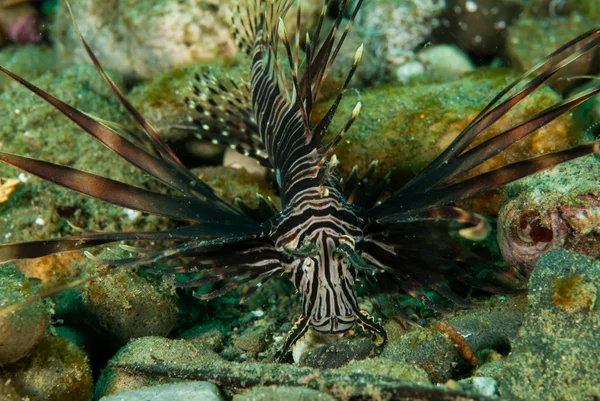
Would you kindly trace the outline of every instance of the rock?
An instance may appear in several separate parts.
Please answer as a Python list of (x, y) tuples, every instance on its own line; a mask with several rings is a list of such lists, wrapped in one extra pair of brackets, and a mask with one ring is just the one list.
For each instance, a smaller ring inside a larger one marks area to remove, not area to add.
[(437, 38), (454, 44), (463, 50), (472, 52), (482, 56), (492, 56), (498, 54), (504, 45), (506, 34), (506, 29), (519, 14), (522, 8), (518, 2), (510, 0), (447, 0), (445, 9), (440, 18), (440, 30), (436, 34)]
[[(571, 17), (553, 17), (545, 19), (538, 19), (522, 18), (508, 29), (506, 47), (506, 54), (513, 67), (523, 72), (528, 70), (566, 42), (587, 31), (596, 28), (598, 24), (596, 20), (584, 18), (575, 15)], [(573, 62), (562, 70), (561, 76), (577, 76), (591, 74), (598, 71), (599, 53), (598, 49), (593, 49)], [(551, 84), (555, 90), (562, 91), (571, 86), (578, 83), (577, 81), (557, 80)]]
[(372, 341), (365, 339), (356, 339), (355, 341), (347, 340), (319, 347), (311, 352), (306, 359), (305, 365), (313, 368), (326, 369), (338, 368), (353, 360), (361, 360), (365, 359), (371, 355), (375, 349), (375, 345)]
[[(160, 183), (153, 182), (136, 168), (106, 149), (99, 143), (83, 132), (65, 117), (59, 116), (55, 110), (23, 88), (11, 87), (0, 94), (0, 119), (4, 122), (0, 127), (0, 140), (2, 151), (41, 159), (102, 175), (146, 189), (162, 191), (164, 187)], [(22, 182), (6, 202), (1, 205), (0, 232), (4, 233), (0, 241), (9, 242), (47, 238), (73, 233), (67, 221), (91, 231), (154, 231), (174, 226), (166, 219), (145, 215), (128, 214), (129, 210), (111, 205), (83, 196), (30, 176), (3, 163), (0, 167), (0, 177), (21, 177)], [(93, 67), (85, 65), (68, 68), (57, 76), (46, 74), (33, 80), (34, 84), (60, 98), (66, 102), (95, 116), (126, 124), (128, 120), (114, 96)], [(117, 76), (112, 75), (119, 86), (124, 82)]]
[[(71, 2), (75, 18), (83, 36), (104, 66), (114, 70), (128, 77), (140, 77), (147, 78), (161, 72), (199, 62), (207, 62), (234, 56), (238, 51), (230, 31), (232, 26), (231, 19), (236, 9), (236, 2), (232, 0), (221, 2), (213, 0), (160, 0), (149, 3), (132, 0), (115, 0), (108, 2), (100, 1), (75, 0)], [(64, 63), (90, 63), (89, 59), (75, 31), (65, 3), (60, 3), (53, 31), (59, 56)], [(321, 0), (303, 2), (302, 25), (313, 27), (320, 13), (322, 5)], [(295, 25), (296, 11), (288, 13), (286, 20), (290, 28)]]
[[(144, 277), (136, 272), (129, 270), (121, 270), (99, 280), (94, 280), (85, 287), (78, 289), (80, 300), (79, 310), (76, 316), (94, 331), (107, 336), (118, 343), (123, 344), (132, 338), (155, 335), (162, 336), (167, 336), (176, 324), (178, 310), (177, 297), (172, 293), (173, 288), (163, 280), (163, 276), (152, 276)], [(112, 259), (124, 258), (131, 255), (116, 249), (97, 255), (101, 258)], [(97, 271), (94, 261), (86, 261), (90, 266), (83, 269)]]
[(239, 349), (248, 354), (252, 358), (256, 358), (256, 355), (266, 350), (266, 340), (271, 337), (272, 328), (262, 325), (254, 325), (244, 330), (240, 335), (236, 335), (232, 337), (232, 344)]
[(431, 329), (419, 329), (405, 333), (400, 333), (395, 322), (386, 322), (385, 327), (388, 333), (388, 339), (389, 343), (382, 352), (381, 356), (395, 362), (400, 365), (422, 369), (426, 372), (430, 380), (434, 383), (444, 383), (452, 377), (453, 367), (458, 356), (453, 343), (449, 338), (439, 331)]
[[(54, 49), (47, 45), (38, 44), (36, 45), (31, 44), (27, 45), (12, 46), (0, 49), (0, 65), (14, 73), (29, 79), (36, 78), (50, 71), (53, 71), (56, 60)], [(0, 73), (0, 94), (7, 86), (18, 84), (13, 84), (13, 80)]]
[(47, 336), (39, 343), (29, 356), (12, 365), (1, 372), (10, 378), (16, 391), (23, 397), (28, 397), (33, 401), (74, 401), (87, 400), (91, 397), (92, 383), (92, 375), (87, 356), (74, 344), (63, 338)]
[[(181, 1), (163, 0), (147, 3), (134, 0), (98, 1), (84, 1), (78, 0), (72, 2), (74, 16), (83, 36), (104, 66), (127, 76), (149, 77), (158, 72), (200, 61), (209, 61), (219, 57), (228, 57), (234, 55), (237, 51), (230, 33), (230, 11), (235, 7), (233, 2), (217, 2), (210, 0), (189, 0)], [(59, 7), (53, 32), (59, 54), (62, 61), (72, 63), (89, 63), (89, 59), (75, 32), (67, 7), (63, 2)]]
[[(380, 160), (375, 177), (381, 177), (390, 172), (391, 184), (389, 191), (396, 190), (419, 172), (454, 139), (489, 101), (490, 97), (514, 79), (515, 75), (504, 70), (478, 69), (453, 82), (445, 83), (406, 85), (389, 85), (366, 89), (358, 95), (352, 92), (347, 93), (325, 140), (330, 140), (342, 127), (358, 100), (362, 102), (361, 114), (337, 149), (336, 154), (340, 160), (340, 177), (346, 177), (354, 165), (358, 165), (360, 172), (365, 172), (372, 160)], [(570, 147), (584, 141), (584, 136), (576, 127), (572, 115), (563, 115), (557, 120), (513, 145), (499, 155), (474, 169), (470, 175), (487, 171), (509, 163)], [(535, 92), (524, 100), (519, 106), (486, 130), (480, 140), (492, 137), (559, 101), (560, 97), (550, 89), (545, 88)], [(502, 197), (502, 191), (464, 201), (464, 206), (487, 215), (496, 214)], [(325, 112), (320, 109), (314, 111), (318, 114)], [(324, 102), (320, 107), (327, 107)]]
[[(420, 394), (424, 400), (434, 400), (445, 391), (431, 386), (426, 374), (422, 369), (385, 358), (368, 359), (360, 361), (353, 361), (341, 368), (322, 370), (285, 364), (254, 362), (239, 363), (226, 361), (207, 347), (198, 348), (185, 340), (172, 340), (156, 337), (144, 337), (130, 342), (111, 359), (103, 373), (103, 378), (123, 381), (123, 374), (129, 375), (128, 381), (141, 382), (169, 377), (203, 381), (208, 380), (214, 381), (227, 388), (235, 387), (239, 391), (257, 386), (309, 387), (328, 394), (337, 399), (368, 399), (378, 393), (389, 397), (394, 394), (416, 394)], [(114, 389), (116, 384), (101, 379), (103, 389)], [(97, 397), (108, 395), (104, 392), (96, 392)], [(424, 398), (425, 393), (432, 398)]]
[(427, 47), (421, 51), (417, 53), (417, 58), (421, 61), (428, 72), (433, 72), (440, 73), (452, 79), (457, 79), (463, 74), (473, 70), (474, 66), (472, 62), (466, 54), (456, 46), (440, 44)]
[(100, 401), (145, 401), (149, 400), (156, 401), (170, 401), (174, 400), (183, 401), (194, 401), (198, 400), (209, 401), (222, 401), (223, 399), (220, 395), (217, 387), (213, 384), (209, 382), (186, 382), (182, 383), (166, 384), (157, 386), (147, 387), (129, 391), (122, 392), (109, 396), (100, 398)]
[(497, 397), (497, 390), (498, 384), (496, 380), (492, 378), (488, 377), (473, 377), (459, 381), (459, 383), (463, 389), (470, 393), (474, 393), (482, 396), (489, 397)]
[(542, 255), (558, 246), (578, 253), (595, 257), (600, 256), (600, 189), (597, 184), (600, 173), (600, 163), (593, 155), (562, 164), (509, 185), (506, 191), (507, 200), (501, 209), (498, 219), (498, 242), (503, 256), (507, 264), (518, 267), (524, 275), (528, 276)]
[(12, 384), (11, 380), (6, 378), (1, 372), (0, 374), (0, 396), (2, 401), (22, 401), (23, 399), (17, 392)]
[(512, 350), (506, 361), (500, 382), (500, 397), (516, 400), (547, 399), (579, 401), (593, 399), (598, 393), (598, 378), (600, 374), (600, 366), (597, 362), (600, 358), (600, 332), (592, 328), (600, 326), (600, 311), (597, 306), (598, 297), (600, 289), (600, 262), (562, 250), (552, 250), (541, 258), (530, 279), (530, 291), (525, 322), (513, 344)]
[(244, 393), (233, 396), (233, 401), (271, 401), (275, 400), (298, 401), (334, 401), (334, 398), (326, 394), (309, 388), (295, 387), (277, 386), (265, 387), (257, 386)]
[(244, 168), (222, 167), (204, 167), (193, 169), (193, 172), (201, 179), (214, 188), (217, 193), (224, 198), (231, 201), (238, 197), (250, 207), (254, 207), (258, 206), (257, 192), (266, 198), (270, 197), (273, 201), (279, 207), (280, 202), (271, 185), (266, 181), (249, 173)]
[[(21, 359), (32, 349), (45, 334), (49, 319), (44, 303), (39, 300), (33, 303), (6, 314), (4, 310), (0, 316), (0, 366), (5, 366)], [(0, 271), (0, 306), (10, 306), (34, 296), (38, 293), (37, 287), (20, 273), (11, 265), (4, 265)]]
[(495, 296), (481, 304), (478, 302), (468, 309), (457, 311), (451, 316), (443, 320), (449, 325), (464, 336), (469, 348), (474, 352), (493, 350), (505, 354), (511, 349), (511, 342), (516, 336), (522, 324), (525, 311), (525, 300), (522, 295), (515, 296)]
[[(378, 0), (361, 9), (356, 18), (356, 30), (363, 41), (368, 52), (379, 55), (379, 59), (386, 60), (380, 67), (391, 75), (402, 79), (410, 75), (424, 71), (423, 66), (417, 67), (418, 61), (414, 59), (414, 51), (416, 47), (426, 41), (437, 24), (437, 17), (442, 12), (444, 5), (444, 0)], [(401, 68), (407, 63), (413, 66), (408, 68)], [(382, 76), (377, 77), (380, 81)]]

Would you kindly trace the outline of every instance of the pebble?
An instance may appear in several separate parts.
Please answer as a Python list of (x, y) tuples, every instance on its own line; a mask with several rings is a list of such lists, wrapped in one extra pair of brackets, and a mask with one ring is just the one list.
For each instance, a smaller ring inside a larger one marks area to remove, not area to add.
[(188, 401), (222, 401), (223, 399), (219, 393), (218, 388), (213, 384), (209, 382), (199, 381), (187, 382), (168, 384), (142, 388), (134, 390), (122, 392), (101, 398), (100, 401)]

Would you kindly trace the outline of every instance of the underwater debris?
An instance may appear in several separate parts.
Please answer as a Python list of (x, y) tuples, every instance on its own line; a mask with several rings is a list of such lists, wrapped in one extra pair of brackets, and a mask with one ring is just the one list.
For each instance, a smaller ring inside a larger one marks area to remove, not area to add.
[(456, 331), (457, 330), (445, 322), (441, 322), (436, 326), (439, 330), (447, 334), (455, 345), (457, 351), (461, 358), (466, 362), (474, 369), (478, 368), (479, 363), (476, 357), (471, 349), (467, 343), (465, 336)]
[[(85, 40), (81, 39), (86, 52), (119, 101), (145, 132), (140, 147), (106, 123), (72, 107), (0, 66), (0, 70), (52, 105), (108, 149), (172, 190), (156, 192), (65, 166), (0, 151), (0, 160), (54, 183), (119, 206), (190, 223), (171, 230), (144, 232), (85, 233), (40, 241), (0, 245), (0, 262), (40, 256), (126, 240), (147, 241), (154, 247), (115, 259), (90, 258), (122, 270), (142, 267), (144, 271), (158, 274), (205, 273), (176, 283), (183, 288), (217, 284), (208, 294), (195, 294), (201, 300), (211, 300), (244, 285), (250, 286), (242, 301), (277, 273), (287, 273), (301, 297), (302, 313), (281, 349), (280, 360), (287, 357), (287, 351), (310, 329), (326, 334), (344, 334), (357, 325), (379, 338), (379, 347), (386, 344), (386, 330), (359, 307), (355, 290), (356, 278), (362, 282), (368, 295), (386, 297), (404, 319), (410, 320), (397, 304), (396, 293), (406, 292), (425, 306), (438, 311), (444, 310), (423, 288), (428, 287), (458, 305), (467, 306), (468, 302), (445, 282), (449, 277), (492, 293), (504, 290), (468, 273), (465, 264), (497, 272), (496, 267), (468, 250), (449, 234), (446, 222), (465, 227), (487, 227), (481, 216), (449, 205), (566, 161), (598, 151), (598, 141), (507, 165), (475, 176), (468, 175), (480, 165), (600, 92), (600, 85), (558, 102), (471, 148), (485, 130), (577, 58), (598, 49), (600, 30), (592, 30), (570, 41), (496, 95), (477, 117), (418, 175), (380, 204), (378, 199), (386, 182), (372, 182), (373, 166), (363, 178), (355, 172), (342, 186), (335, 171), (338, 161), (334, 153), (363, 107), (359, 101), (347, 116), (346, 124), (329, 143), (323, 138), (363, 54), (363, 46), (357, 48), (346, 79), (328, 112), (318, 121), (311, 120), (314, 104), (362, 1), (351, 7), (344, 1), (332, 28), (320, 33), (327, 6), (307, 47), (306, 63), (299, 65), (299, 34), (290, 38), (283, 21), (292, 1), (251, 3), (236, 11), (236, 42), (252, 59), (250, 83), (220, 82), (212, 86), (214, 96), (193, 98), (197, 128), (236, 148), (246, 145), (248, 155), (273, 168), (282, 203), (280, 211), (262, 197), (256, 210), (241, 203), (235, 206), (218, 196), (215, 190), (194, 175), (161, 140), (155, 129), (138, 113), (102, 67)], [(247, 95), (231, 102), (224, 95), (234, 86)], [(79, 282), (83, 283), (108, 275), (114, 270), (109, 269)], [(167, 261), (177, 262), (176, 267), (153, 264)], [(12, 305), (0, 310), (4, 314), (22, 305)], [(343, 14), (352, 14), (342, 30)], [(287, 58), (287, 69), (280, 65)]]
[(7, 201), (12, 193), (14, 192), (16, 188), (21, 182), (19, 179), (10, 178), (8, 179), (0, 179), (0, 203), (3, 203)]

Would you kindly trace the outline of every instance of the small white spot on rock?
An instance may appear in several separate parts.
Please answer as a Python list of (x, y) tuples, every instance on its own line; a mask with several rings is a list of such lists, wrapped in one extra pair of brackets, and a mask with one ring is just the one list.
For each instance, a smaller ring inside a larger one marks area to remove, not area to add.
[(467, 11), (472, 13), (477, 11), (478, 7), (477, 3), (475, 1), (469, 0), (465, 2), (465, 7)]
[(139, 211), (126, 208), (125, 207), (124, 211), (127, 216), (128, 219), (130, 220), (134, 220), (138, 218), (141, 214)]

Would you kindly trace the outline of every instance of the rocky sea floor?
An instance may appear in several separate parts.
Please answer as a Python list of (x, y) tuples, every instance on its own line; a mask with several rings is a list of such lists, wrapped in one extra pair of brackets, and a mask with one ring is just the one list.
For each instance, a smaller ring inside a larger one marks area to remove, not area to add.
[[(106, 272), (107, 267), (79, 252), (3, 264), (0, 269), (0, 401), (22, 400), (320, 400), (538, 400), (591, 401), (600, 399), (600, 202), (600, 157), (587, 156), (459, 204), (487, 216), (495, 228), (486, 240), (468, 245), (473, 251), (524, 277), (505, 281), (506, 295), (461, 289), (473, 305), (466, 310), (440, 300), (452, 312), (441, 314), (424, 308), (407, 297), (400, 299), (404, 310), (414, 321), (404, 323), (389, 306), (379, 310), (376, 303), (359, 293), (360, 307), (380, 319), (389, 336), (387, 346), (380, 351), (371, 337), (359, 328), (340, 338), (309, 333), (294, 347), (292, 360), (277, 364), (276, 354), (300, 313), (300, 299), (287, 278), (271, 279), (243, 304), (238, 303), (247, 287), (208, 302), (193, 298), (191, 289), (174, 289), (175, 277), (153, 275), (142, 270)], [(346, 116), (360, 99), (363, 111), (337, 151), (339, 176), (346, 177), (355, 165), (364, 173), (374, 159), (379, 161), (375, 177), (391, 174), (387, 196), (416, 174), (452, 141), (494, 94), (564, 42), (600, 24), (600, 9), (595, 0), (563, 1), (536, 0), (466, 1), (371, 0), (365, 3), (314, 113), (324, 115), (359, 43), (365, 43), (365, 55), (337, 115)], [(230, 1), (119, 0), (112, 2), (73, 0), (73, 7), (79, 28), (115, 81), (192, 170), (226, 199), (256, 204), (256, 192), (279, 203), (269, 172), (247, 159), (197, 138), (186, 127), (191, 111), (186, 102), (196, 75), (207, 73), (239, 80), (247, 76), (247, 63), (228, 36)], [(0, 243), (52, 238), (84, 231), (157, 231), (176, 227), (176, 223), (81, 196), (2, 164), (0, 168)], [(6, 77), (0, 77), (0, 150), (66, 165), (158, 192), (167, 190), (103, 147), (46, 104)], [(36, 44), (6, 44), (0, 50), (0, 64), (73, 106), (132, 131), (136, 128), (93, 66), (87, 63), (63, 3), (46, 2), (38, 16), (46, 40)], [(600, 117), (600, 100), (590, 100), (479, 167), (479, 172), (592, 140)], [(485, 133), (489, 138), (595, 82), (591, 80), (579, 85), (560, 78), (530, 96)], [(2, 309), (48, 289), (99, 273), (103, 278), (3, 314)], [(570, 76), (598, 75), (599, 51), (574, 63)], [(97, 258), (131, 257), (133, 249), (114, 244), (90, 249)], [(320, 11), (321, 1), (307, 0), (301, 26), (312, 27)], [(346, 121), (343, 117), (332, 123), (330, 135), (337, 133)], [(0, 13), (13, 12), (0, 0)], [(390, 20), (382, 27), (382, 14)]]

